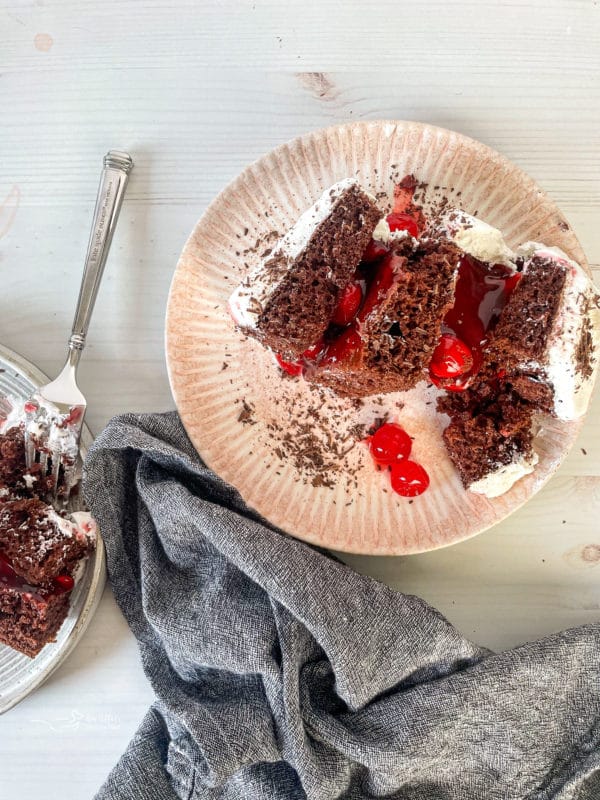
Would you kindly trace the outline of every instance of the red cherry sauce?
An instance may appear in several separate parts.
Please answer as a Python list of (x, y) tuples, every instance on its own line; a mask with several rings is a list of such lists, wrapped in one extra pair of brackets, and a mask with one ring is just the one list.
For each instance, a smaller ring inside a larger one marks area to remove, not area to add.
[(488, 335), (495, 325), (502, 310), (520, 278), (520, 273), (513, 273), (509, 267), (499, 264), (487, 265), (464, 253), (460, 261), (453, 308), (447, 313), (442, 326), (442, 334), (456, 337), (470, 348), (473, 359), (472, 368), (457, 377), (441, 378), (434, 373), (438, 370), (430, 370), (430, 377), (435, 384), (449, 391), (462, 391), (467, 388), (472, 379), (480, 371), (483, 361), (483, 350), (487, 342)]
[(332, 322), (325, 334), (324, 339), (305, 351), (297, 362), (287, 362), (279, 355), (275, 356), (282, 369), (291, 375), (298, 375), (311, 366), (322, 364), (333, 364), (351, 360), (360, 354), (362, 347), (362, 340), (360, 334), (360, 325), (373, 310), (383, 299), (394, 281), (398, 259), (384, 244), (372, 240), (369, 245), (352, 281), (343, 294), (339, 304), (332, 317)]
[(17, 574), (13, 567), (11, 562), (4, 552), (0, 551), (0, 586), (10, 588), (18, 592), (31, 595), (34, 600), (38, 602), (46, 602), (51, 598), (67, 592), (71, 591), (74, 585), (73, 577), (67, 575), (58, 575), (53, 581), (52, 587), (42, 587), (29, 585), (24, 578)]

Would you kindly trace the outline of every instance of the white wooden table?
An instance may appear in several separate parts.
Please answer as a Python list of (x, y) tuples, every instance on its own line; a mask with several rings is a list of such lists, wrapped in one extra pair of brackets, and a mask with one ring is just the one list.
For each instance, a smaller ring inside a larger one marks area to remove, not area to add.
[[(303, 132), (337, 122), (366, 118), (418, 119), (459, 130), (494, 146), (526, 170), (557, 200), (579, 236), (600, 280), (600, 4), (595, 0), (426, 0), (374, 2), (353, 0), (251, 1), (6, 0), (0, 8), (0, 340), (53, 374), (60, 365), (76, 297), (102, 155), (113, 146), (131, 151), (136, 163), (100, 296), (81, 373), (81, 383), (89, 402), (88, 424), (97, 432), (114, 413), (172, 408), (163, 355), (163, 317), (170, 280), (180, 249), (197, 218), (216, 193), (250, 161), (280, 143)], [(600, 394), (577, 445), (551, 484), (508, 521), (476, 539), (444, 551), (402, 559), (347, 557), (352, 566), (433, 603), (470, 637), (497, 650), (600, 617)], [(107, 589), (97, 615), (74, 655), (39, 691), (0, 719), (0, 797), (90, 798), (131, 737), (153, 696), (140, 667), (135, 643)]]

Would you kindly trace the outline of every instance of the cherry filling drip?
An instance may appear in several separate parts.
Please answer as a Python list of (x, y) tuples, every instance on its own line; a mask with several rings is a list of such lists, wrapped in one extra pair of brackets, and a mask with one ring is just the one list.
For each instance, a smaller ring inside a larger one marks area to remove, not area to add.
[(74, 586), (74, 580), (69, 574), (62, 574), (55, 577), (52, 582), (52, 587), (46, 587), (32, 586), (22, 577), (15, 571), (9, 558), (0, 550), (0, 586), (10, 588), (20, 592), (30, 594), (35, 599), (39, 601), (46, 601), (53, 597), (70, 592)]
[(506, 266), (498, 264), (489, 266), (464, 253), (460, 260), (453, 308), (445, 316), (442, 328), (442, 337), (434, 353), (430, 367), (430, 377), (435, 384), (449, 391), (463, 391), (468, 387), (473, 377), (480, 371), (483, 361), (483, 350), (487, 342), (489, 333), (493, 328), (521, 276)]

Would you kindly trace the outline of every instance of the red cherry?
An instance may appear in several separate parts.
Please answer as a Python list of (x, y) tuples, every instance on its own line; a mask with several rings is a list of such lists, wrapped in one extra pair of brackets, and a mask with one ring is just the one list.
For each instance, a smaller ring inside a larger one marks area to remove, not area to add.
[(70, 575), (66, 574), (62, 574), (54, 577), (54, 583), (58, 585), (62, 589), (66, 591), (71, 591), (75, 585), (74, 580)]
[(351, 326), (344, 331), (339, 337), (330, 344), (325, 352), (324, 360), (328, 363), (337, 363), (346, 360), (361, 349), (363, 342), (358, 332), (355, 327)]
[(434, 385), (447, 391), (454, 392), (461, 392), (466, 390), (471, 384), (474, 372), (472, 374), (465, 376), (459, 376), (456, 380), (440, 378), (430, 374), (430, 379)]
[(381, 242), (371, 239), (362, 257), (362, 261), (366, 263), (372, 263), (384, 257), (389, 252), (387, 247)]
[(332, 318), (333, 324), (344, 326), (349, 324), (354, 319), (362, 301), (362, 288), (357, 281), (346, 286)]
[(38, 405), (31, 401), (29, 401), (24, 404), (23, 409), (26, 414), (30, 414), (35, 413), (38, 409)]
[(391, 483), (393, 490), (402, 496), (407, 497), (413, 497), (422, 494), (428, 487), (430, 482), (428, 474), (422, 466), (413, 461), (407, 460), (402, 460), (392, 466), (391, 475)]
[(289, 362), (285, 360), (280, 354), (275, 354), (275, 358), (283, 371), (292, 376), (298, 376), (302, 373), (303, 369), (303, 365), (298, 362)]
[(386, 218), (390, 231), (407, 231), (412, 237), (417, 238), (419, 235), (419, 229), (417, 223), (412, 215), (405, 213), (391, 213)]
[(470, 371), (473, 366), (473, 354), (470, 348), (455, 335), (443, 334), (434, 352), (429, 368), (432, 375), (439, 378), (455, 378)]
[(369, 448), (375, 462), (382, 465), (393, 464), (400, 460), (408, 457), (411, 451), (412, 441), (402, 427), (394, 423), (386, 423), (381, 426), (369, 440)]

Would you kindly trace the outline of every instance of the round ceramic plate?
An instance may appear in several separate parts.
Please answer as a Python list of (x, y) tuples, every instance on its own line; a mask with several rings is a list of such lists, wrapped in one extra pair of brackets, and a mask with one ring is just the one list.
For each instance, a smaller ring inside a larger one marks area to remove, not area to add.
[[(72, 593), (69, 613), (58, 633), (56, 641), (45, 646), (41, 652), (33, 659), (19, 653), (11, 648), (0, 644), (0, 713), (5, 712), (37, 688), (66, 658), (82, 636), (100, 600), (106, 579), (105, 555), (102, 540), (98, 534), (96, 550), (86, 563), (85, 571)], [(48, 378), (36, 367), (8, 349), (0, 347), (0, 410), (6, 412), (11, 407), (5, 402), (6, 397), (24, 399), (30, 396), (34, 389), (48, 382)], [(80, 451), (82, 458), (92, 441), (90, 430), (84, 425)], [(70, 503), (70, 510), (78, 510), (78, 498)]]
[[(414, 122), (376, 121), (338, 126), (311, 133), (278, 148), (250, 166), (214, 200), (196, 226), (181, 255), (170, 291), (166, 327), (167, 360), (173, 395), (188, 435), (207, 464), (238, 490), (248, 504), (275, 525), (297, 537), (325, 547), (348, 552), (385, 555), (415, 553), (449, 545), (475, 535), (507, 517), (533, 495), (555, 471), (575, 440), (581, 421), (566, 424), (546, 419), (535, 445), (540, 460), (536, 469), (500, 498), (490, 499), (465, 491), (444, 449), (441, 436), (445, 419), (435, 412), (435, 390), (423, 383), (411, 392), (369, 398), (361, 405), (281, 375), (267, 350), (236, 332), (227, 312), (228, 295), (278, 237), (334, 182), (353, 175), (385, 208), (391, 206), (394, 184), (409, 172), (426, 185), (420, 192), (425, 206), (446, 200), (501, 229), (511, 247), (531, 239), (558, 246), (587, 268), (583, 251), (560, 210), (528, 176), (495, 151), (457, 133)], [(413, 457), (428, 469), (431, 488), (411, 502), (391, 492), (388, 475), (376, 471), (360, 437), (367, 426), (385, 415), (403, 425), (414, 438)]]

